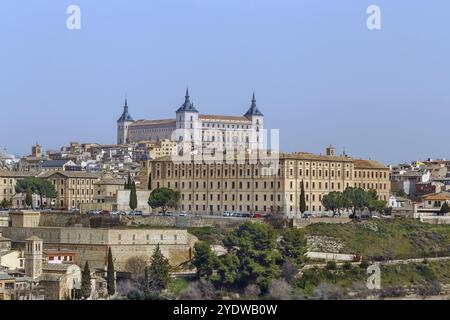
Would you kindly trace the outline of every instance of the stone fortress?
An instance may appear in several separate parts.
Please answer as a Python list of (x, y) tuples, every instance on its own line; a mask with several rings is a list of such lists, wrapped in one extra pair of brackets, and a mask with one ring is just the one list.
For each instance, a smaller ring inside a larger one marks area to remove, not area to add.
[(256, 104), (255, 93), (253, 96), (250, 107), (246, 113), (242, 116), (212, 115), (200, 114), (192, 102), (187, 88), (184, 102), (176, 111), (176, 117), (172, 119), (150, 120), (134, 120), (130, 113), (127, 100), (126, 99), (122, 114), (117, 123), (117, 144), (120, 145), (130, 143), (136, 143), (142, 141), (158, 141), (166, 139), (179, 142), (197, 142), (212, 149), (224, 148), (231, 148), (238, 146), (243, 149), (263, 149), (264, 143), (263, 135), (264, 123), (264, 115), (261, 113)]
[(52, 227), (40, 226), (40, 213), (31, 211), (18, 211), (10, 213), (10, 227), (0, 227), (0, 233), (12, 240), (14, 246), (23, 247), (26, 239), (35, 236), (41, 238), (46, 249), (58, 249), (63, 248), (76, 252), (77, 264), (83, 266), (87, 259), (93, 268), (102, 268), (106, 267), (108, 250), (110, 246), (113, 255), (116, 269), (122, 271), (128, 259), (138, 256), (149, 260), (155, 248), (159, 244), (162, 252), (169, 260), (172, 265), (177, 265), (190, 259), (192, 255), (192, 249), (196, 239), (184, 229), (148, 229), (114, 228), (110, 229), (78, 227)]

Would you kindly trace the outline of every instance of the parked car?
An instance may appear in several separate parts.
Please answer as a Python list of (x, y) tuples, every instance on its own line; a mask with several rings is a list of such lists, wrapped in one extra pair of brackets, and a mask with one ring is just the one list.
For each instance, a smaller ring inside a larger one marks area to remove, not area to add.
[(110, 215), (115, 215), (113, 216), (119, 215), (119, 212), (117, 211), (112, 211), (111, 210)]
[(231, 216), (232, 213), (228, 211), (225, 211), (223, 214), (224, 217), (228, 217)]
[(304, 219), (312, 217), (312, 214), (310, 213), (303, 213), (302, 218), (306, 218)]
[(135, 210), (134, 213), (135, 216), (142, 216), (143, 214), (143, 212), (138, 210)]
[(263, 215), (259, 213), (255, 213), (253, 216), (253, 218), (259, 219), (263, 217)]
[(109, 216), (110, 215), (110, 211), (106, 210), (102, 210), (100, 213), (100, 215), (105, 216)]
[(179, 216), (186, 217), (187, 216), (187, 212), (185, 211), (181, 211), (179, 214)]
[(100, 214), (100, 211), (98, 210), (91, 210), (86, 213), (91, 216), (98, 215)]

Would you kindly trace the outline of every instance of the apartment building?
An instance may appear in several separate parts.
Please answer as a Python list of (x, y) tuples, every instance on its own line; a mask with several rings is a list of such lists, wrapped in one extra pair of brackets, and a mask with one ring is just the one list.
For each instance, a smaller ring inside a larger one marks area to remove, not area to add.
[(54, 201), (54, 206), (64, 209), (79, 208), (81, 204), (88, 203), (94, 203), (95, 199), (95, 184), (100, 178), (101, 173), (93, 173), (73, 171), (59, 171), (57, 172), (45, 172), (38, 175), (38, 177), (46, 179), (52, 182), (57, 192), (57, 197)]

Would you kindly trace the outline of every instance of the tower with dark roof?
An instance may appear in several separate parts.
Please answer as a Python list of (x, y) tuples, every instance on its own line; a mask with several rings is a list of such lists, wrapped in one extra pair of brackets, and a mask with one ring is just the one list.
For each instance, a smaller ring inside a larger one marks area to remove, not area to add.
[(134, 120), (131, 115), (130, 115), (128, 106), (127, 99), (125, 99), (125, 103), (123, 108), (123, 112), (121, 116), (117, 121), (117, 144), (121, 145), (127, 143), (128, 130), (128, 126), (134, 122)]
[(253, 94), (250, 109), (249, 107), (248, 111), (243, 115), (252, 122), (252, 126), (253, 132), (252, 137), (249, 139), (253, 146), (249, 146), (253, 149), (263, 149), (264, 147), (263, 133), (264, 123), (264, 116), (257, 106), (256, 101), (255, 94), (253, 91)]
[(176, 138), (179, 142), (180, 140), (187, 141), (195, 141), (199, 132), (200, 127), (199, 120), (199, 112), (191, 101), (188, 88), (186, 90), (185, 99), (184, 103), (177, 109), (176, 114)]

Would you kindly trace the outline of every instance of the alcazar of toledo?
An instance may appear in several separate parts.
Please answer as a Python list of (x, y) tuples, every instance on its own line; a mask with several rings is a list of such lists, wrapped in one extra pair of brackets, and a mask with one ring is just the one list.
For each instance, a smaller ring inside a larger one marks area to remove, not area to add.
[(170, 119), (148, 120), (134, 120), (129, 111), (127, 100), (125, 103), (123, 112), (117, 123), (117, 143), (118, 145), (143, 141), (157, 141), (166, 139), (179, 142), (184, 141), (199, 142), (212, 148), (231, 148), (239, 145), (247, 149), (256, 148), (263, 149), (263, 133), (264, 117), (260, 110), (256, 107), (256, 101), (254, 93), (249, 109), (243, 116), (212, 115), (200, 114), (199, 112), (191, 101), (188, 89), (187, 88), (184, 102), (176, 111), (175, 118)]

